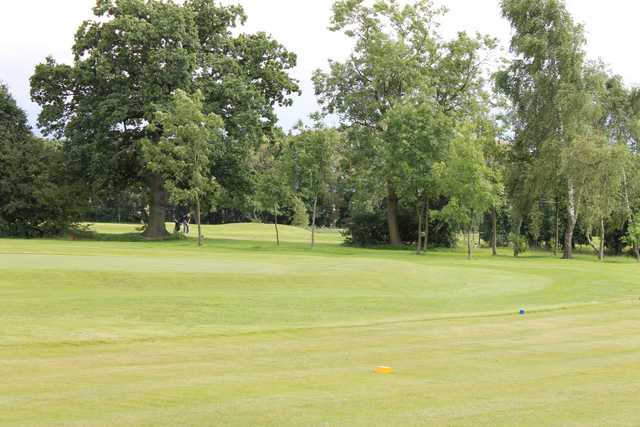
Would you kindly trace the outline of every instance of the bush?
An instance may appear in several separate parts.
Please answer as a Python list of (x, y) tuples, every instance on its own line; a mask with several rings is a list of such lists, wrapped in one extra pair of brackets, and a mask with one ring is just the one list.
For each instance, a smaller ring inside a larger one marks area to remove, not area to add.
[(514, 250), (514, 255), (517, 256), (522, 253), (525, 253), (527, 249), (527, 238), (524, 236), (519, 234), (511, 233), (510, 236), (510, 241), (512, 246)]
[(55, 143), (33, 137), (26, 123), (26, 117), (23, 111), (19, 109), (5, 87), (0, 84), (0, 235), (7, 236), (36, 237), (60, 234), (65, 231), (77, 216), (80, 198), (66, 181), (64, 158), (61, 151)]
[[(389, 243), (389, 235), (387, 217), (386, 211), (381, 208), (373, 212), (355, 212), (347, 222), (344, 234), (347, 243), (358, 246), (374, 246), (385, 245)], [(456, 243), (456, 237), (447, 223), (432, 219), (430, 222), (429, 233), (429, 247), (455, 247)], [(401, 238), (405, 244), (416, 244), (418, 235), (417, 232), (418, 222), (412, 208), (400, 207), (398, 216)]]
[(79, 198), (73, 188), (65, 183), (62, 167), (62, 154), (49, 142), (32, 138), (12, 147), (0, 146), (0, 235), (26, 237), (42, 237), (62, 234), (79, 215)]
[(347, 228), (343, 232), (346, 243), (358, 246), (370, 246), (383, 245), (389, 243), (389, 236), (387, 222), (386, 218), (378, 212), (361, 212), (353, 215), (347, 224)]

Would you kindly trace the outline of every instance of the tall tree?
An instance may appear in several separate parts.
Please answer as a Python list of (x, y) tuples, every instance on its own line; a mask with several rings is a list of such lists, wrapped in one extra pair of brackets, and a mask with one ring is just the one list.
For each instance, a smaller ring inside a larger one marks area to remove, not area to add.
[[(508, 164), (507, 160), (511, 147), (506, 141), (503, 134), (509, 130), (505, 123), (508, 119), (501, 111), (498, 115), (490, 113), (489, 103), (485, 99), (485, 102), (478, 105), (478, 112), (475, 116), (475, 120), (477, 124), (479, 137), (483, 143), (483, 148), (484, 158), (487, 166), (491, 171), (490, 177), (497, 192), (494, 198), (494, 203), (490, 210), (490, 244), (493, 256), (497, 256), (498, 238), (498, 216), (499, 212), (503, 211), (507, 205), (507, 199), (505, 195), (504, 183), (505, 179), (505, 170)], [(496, 111), (500, 112), (501, 102), (499, 98), (497, 103), (491, 107)]]
[(326, 111), (338, 114), (345, 126), (358, 129), (351, 136), (360, 138), (356, 143), (358, 154), (353, 158), (360, 160), (356, 170), (376, 177), (376, 185), (385, 187), (389, 233), (391, 244), (401, 244), (398, 220), (398, 164), (395, 149), (384, 144), (396, 144), (384, 136), (386, 130), (385, 119), (388, 113), (407, 96), (428, 87), (428, 92), (446, 113), (453, 115), (465, 110), (481, 88), (482, 60), (480, 51), (493, 45), (493, 40), (484, 37), (472, 38), (461, 32), (455, 40), (445, 41), (437, 34), (437, 18), (444, 13), (443, 9), (435, 8), (430, 0), (419, 0), (414, 4), (402, 6), (395, 0), (377, 0), (370, 6), (363, 0), (339, 0), (334, 3), (331, 31), (340, 31), (353, 40), (355, 45), (353, 52), (345, 62), (330, 62), (330, 70), (326, 72), (317, 71), (314, 76), (316, 92)]
[(485, 151), (485, 157), (488, 167), (492, 170), (491, 178), (498, 191), (495, 196), (493, 205), (490, 209), (491, 225), (490, 240), (490, 244), (492, 252), (492, 256), (498, 256), (498, 213), (506, 208), (507, 202), (505, 195), (504, 182), (504, 148), (498, 140), (487, 141), (489, 146), (494, 148), (494, 150), (489, 149), (489, 153)]
[(74, 60), (72, 65), (58, 64), (51, 57), (37, 67), (32, 78), (32, 98), (43, 107), (38, 121), (43, 133), (64, 138), (65, 150), (78, 174), (97, 189), (107, 187), (117, 189), (143, 185), (147, 187), (150, 210), (149, 221), (145, 235), (153, 239), (166, 235), (165, 214), (169, 193), (161, 176), (146, 168), (139, 149), (139, 142), (144, 139), (158, 143), (163, 136), (161, 128), (150, 129), (147, 125), (152, 121), (158, 105), (166, 105), (177, 88), (190, 92), (200, 89), (204, 96), (204, 113), (215, 113), (224, 119), (225, 143), (219, 155), (223, 158), (214, 172), (222, 185), (246, 174), (250, 148), (258, 145), (264, 133), (268, 133), (275, 123), (274, 105), (291, 103), (288, 95), (299, 89), (287, 72), (295, 65), (296, 57), (263, 33), (233, 35), (232, 29), (247, 18), (239, 6), (220, 6), (208, 0), (188, 0), (181, 4), (171, 1), (149, 0), (96, 0), (95, 19), (84, 22), (77, 31), (73, 48)]
[[(621, 180), (620, 199), (617, 208), (617, 216), (623, 220), (617, 223), (634, 224), (639, 207), (637, 202), (640, 198), (640, 186), (638, 176), (638, 165), (640, 161), (640, 91), (636, 89), (630, 89), (626, 87), (621, 77), (610, 73), (602, 63), (594, 63), (588, 68), (591, 85), (597, 97), (600, 108), (596, 124), (610, 144), (617, 147), (612, 156), (609, 157), (610, 161), (604, 165), (608, 174)], [(640, 252), (640, 248), (634, 244), (634, 252)]]
[(502, 15), (509, 20), (513, 29), (511, 51), (515, 57), (508, 68), (497, 75), (497, 87), (512, 103), (514, 119), (513, 170), (509, 175), (508, 187), (513, 198), (516, 217), (514, 233), (520, 234), (521, 218), (526, 214), (533, 200), (538, 197), (543, 185), (556, 184), (559, 191), (563, 191), (567, 209), (567, 220), (564, 243), (564, 258), (572, 258), (573, 236), (577, 221), (580, 192), (570, 171), (576, 169), (562, 169), (560, 162), (563, 152), (570, 149), (590, 132), (582, 119), (589, 104), (589, 97), (585, 90), (583, 77), (585, 40), (582, 27), (574, 22), (566, 8), (563, 0), (501, 0)]

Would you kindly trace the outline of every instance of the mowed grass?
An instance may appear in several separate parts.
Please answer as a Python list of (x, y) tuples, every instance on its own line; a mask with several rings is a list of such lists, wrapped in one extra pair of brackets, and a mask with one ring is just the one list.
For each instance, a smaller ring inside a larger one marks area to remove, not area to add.
[[(254, 223), (247, 223), (245, 224), (207, 225), (202, 225), (202, 233), (205, 238), (209, 238), (215, 240), (237, 240), (263, 242), (276, 242), (275, 226), (271, 225)], [(140, 224), (86, 224), (92, 230), (105, 235), (130, 234), (139, 232)], [(306, 243), (310, 241), (310, 231), (301, 228), (279, 225), (280, 238), (285, 242), (289, 242)], [(338, 230), (326, 230), (318, 228), (315, 239), (317, 243), (326, 243), (339, 244), (343, 242), (343, 238)], [(191, 224), (189, 236), (197, 238), (197, 224)], [(174, 223), (167, 223), (166, 227), (168, 231), (172, 232), (174, 227)]]
[[(198, 249), (193, 239), (167, 242), (111, 242), (55, 240), (0, 240), (0, 426), (220, 425), (241, 426), (417, 426), (640, 425), (637, 407), (640, 390), (640, 264), (621, 258), (601, 263), (585, 255), (568, 262), (535, 252), (515, 260), (506, 252), (495, 259), (482, 250), (469, 262), (462, 251), (435, 251), (420, 257), (410, 251), (368, 250), (341, 246), (339, 233), (320, 233), (317, 249), (308, 249), (309, 231), (281, 226), (282, 247), (276, 249), (272, 225), (245, 224), (205, 227), (206, 245)], [(94, 228), (103, 233), (130, 233), (136, 226), (98, 225)], [(394, 374), (380, 376), (372, 371), (379, 365), (393, 366)]]

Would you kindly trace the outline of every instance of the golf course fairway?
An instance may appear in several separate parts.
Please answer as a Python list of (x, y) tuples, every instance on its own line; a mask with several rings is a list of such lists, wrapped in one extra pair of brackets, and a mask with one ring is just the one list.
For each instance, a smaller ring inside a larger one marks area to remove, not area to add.
[[(165, 242), (117, 241), (118, 233), (135, 233), (135, 226), (96, 225), (104, 240), (0, 240), (0, 426), (483, 426), (640, 426), (640, 265), (628, 258), (610, 258), (603, 263), (586, 254), (566, 262), (540, 251), (513, 258), (505, 248), (498, 258), (481, 248), (469, 262), (463, 250), (436, 250), (419, 257), (409, 250), (360, 249), (343, 246), (338, 232), (318, 232), (316, 249), (308, 249), (309, 231), (281, 226), (281, 247), (275, 246), (273, 226), (256, 224), (204, 226), (205, 244), (199, 249), (193, 238)], [(380, 366), (393, 368), (389, 375), (374, 372)]]

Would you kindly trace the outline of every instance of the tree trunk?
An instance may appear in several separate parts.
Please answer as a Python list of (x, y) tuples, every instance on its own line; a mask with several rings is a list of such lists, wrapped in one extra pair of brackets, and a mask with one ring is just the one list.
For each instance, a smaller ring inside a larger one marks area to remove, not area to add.
[(573, 237), (575, 228), (577, 221), (577, 212), (575, 196), (575, 190), (571, 184), (569, 184), (567, 206), (567, 211), (568, 215), (566, 228), (565, 231), (563, 259), (571, 259), (573, 256)]
[(313, 249), (315, 244), (315, 239), (316, 223), (317, 207), (318, 199), (318, 195), (316, 194), (314, 201), (312, 216), (312, 226), (311, 245), (311, 249)]
[(416, 250), (416, 254), (419, 255), (421, 254), (422, 246), (422, 214), (421, 210), (419, 206), (416, 207), (417, 212), (418, 222), (418, 228)]
[(520, 234), (522, 226), (523, 221), (522, 217), (519, 213), (517, 219), (513, 232), (514, 236), (518, 239), (518, 242), (514, 242), (513, 249), (514, 257), (519, 257), (520, 253)]
[(471, 260), (472, 256), (472, 251), (471, 234), (472, 226), (469, 226), (468, 230), (467, 231), (467, 238), (468, 260)]
[(557, 255), (559, 244), (559, 200), (557, 196), (556, 199), (556, 205), (555, 226), (555, 233), (554, 252), (554, 256), (558, 256)]
[(199, 197), (196, 197), (196, 217), (198, 233), (198, 246), (200, 247), (202, 246), (202, 242), (201, 219), (201, 213), (200, 202)]
[[(623, 181), (626, 206), (627, 212), (627, 217), (630, 224), (633, 220), (633, 211), (631, 207), (627, 179), (626, 171), (623, 167)], [(637, 243), (633, 245), (633, 250), (637, 261), (640, 262), (640, 247)]]
[(147, 228), (144, 230), (143, 236), (150, 239), (163, 239), (169, 235), (165, 225), (166, 212), (168, 196), (163, 184), (161, 175), (153, 174), (149, 177), (149, 187), (150, 205)]
[(599, 254), (599, 258), (601, 261), (604, 260), (604, 255), (605, 235), (605, 230), (604, 219), (601, 219), (600, 230), (600, 237)]
[(633, 215), (633, 211), (631, 207), (627, 179), (626, 171), (624, 168), (622, 169), (624, 192), (626, 209), (627, 211), (627, 216), (630, 222), (632, 219)]
[(491, 242), (492, 254), (493, 256), (497, 256), (497, 212), (495, 206), (492, 210), (491, 215), (492, 228), (491, 235)]
[(563, 254), (563, 259), (573, 259), (573, 247), (572, 249), (573, 241), (573, 235), (575, 227), (575, 222), (569, 218), (565, 231), (564, 243)]
[(423, 248), (424, 252), (427, 252), (428, 248), (429, 239), (430, 223), (430, 215), (429, 208), (430, 210), (429, 202), (428, 198), (425, 203), (425, 214), (424, 235)]
[(392, 186), (388, 183), (388, 208), (387, 212), (388, 220), (388, 224), (390, 240), (391, 245), (400, 246), (402, 242), (399, 229), (398, 218), (398, 198)]
[(277, 242), (277, 246), (280, 246), (279, 234), (278, 225), (278, 220), (277, 207), (274, 211), (274, 223), (276, 235)]

